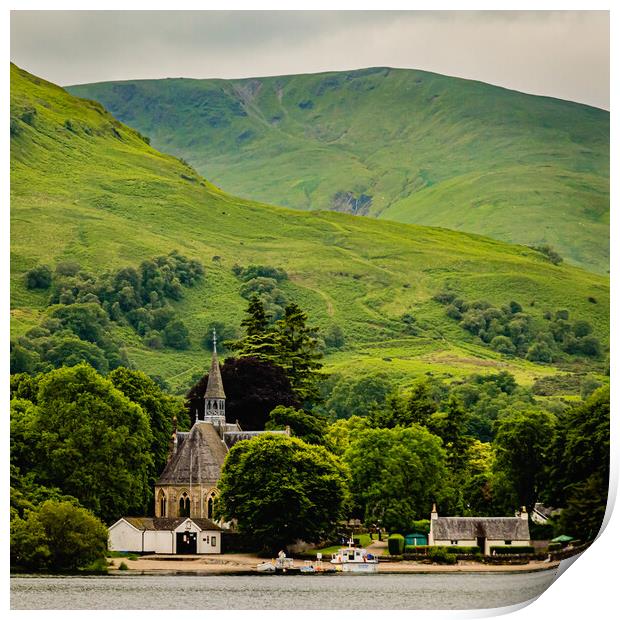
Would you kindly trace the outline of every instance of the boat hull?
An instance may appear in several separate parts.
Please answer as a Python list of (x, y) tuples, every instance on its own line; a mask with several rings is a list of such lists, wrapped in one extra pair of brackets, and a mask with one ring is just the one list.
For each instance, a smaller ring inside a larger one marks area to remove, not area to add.
[(352, 573), (358, 573), (363, 574), (374, 573), (378, 572), (378, 564), (369, 562), (367, 563), (343, 563), (341, 566), (343, 572)]

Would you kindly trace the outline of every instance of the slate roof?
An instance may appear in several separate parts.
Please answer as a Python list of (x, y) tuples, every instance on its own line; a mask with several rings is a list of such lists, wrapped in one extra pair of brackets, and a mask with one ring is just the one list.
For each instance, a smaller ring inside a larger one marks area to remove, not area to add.
[(176, 433), (177, 443), (177, 450), (180, 448), (183, 442), (187, 437), (189, 434), (189, 432), (178, 432)]
[(528, 521), (519, 517), (440, 517), (432, 521), (432, 532), (435, 540), (471, 540), (481, 537), (497, 540), (530, 540)]
[(279, 431), (273, 430), (271, 431), (242, 431), (224, 432), (223, 439), (228, 449), (229, 449), (233, 446), (238, 442), (242, 440), (252, 439), (254, 437), (268, 433), (275, 434), (287, 434), (287, 432), (283, 430)]
[(205, 399), (209, 398), (222, 399), (226, 398), (223, 386), (219, 364), (216, 351), (214, 349), (210, 371), (208, 377), (208, 381), (206, 391), (204, 397)]
[(220, 474), (227, 452), (227, 448), (215, 427), (208, 423), (195, 423), (185, 438), (177, 445), (177, 449), (168, 462), (156, 484), (189, 485), (191, 478), (191, 484), (214, 483), (220, 478)]
[[(149, 530), (168, 531), (174, 530), (187, 520), (187, 517), (173, 518), (165, 518), (161, 517), (157, 518), (149, 517), (124, 517), (125, 520), (138, 530), (145, 531)], [(197, 525), (202, 531), (209, 530), (214, 530), (218, 531), (222, 529), (210, 519), (202, 518), (191, 518), (191, 521)]]

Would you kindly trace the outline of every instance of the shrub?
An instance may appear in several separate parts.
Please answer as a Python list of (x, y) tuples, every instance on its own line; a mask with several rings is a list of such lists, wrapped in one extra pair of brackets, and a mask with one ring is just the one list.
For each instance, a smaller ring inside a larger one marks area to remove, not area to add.
[(455, 320), (459, 320), (462, 318), (462, 314), (458, 307), (454, 304), (450, 304), (447, 308), (446, 311), (446, 315), (450, 318), (454, 319)]
[(189, 332), (184, 323), (180, 320), (174, 320), (169, 323), (164, 330), (164, 340), (166, 345), (178, 349), (186, 349), (190, 346), (189, 336)]
[(433, 296), (433, 300), (434, 300), (444, 305), (450, 304), (454, 300), (456, 296), (454, 293), (446, 291), (442, 291)]
[(579, 320), (574, 322), (572, 327), (574, 335), (579, 338), (582, 337), (587, 336), (592, 333), (592, 327), (587, 321)]
[(406, 545), (404, 551), (405, 553), (412, 554), (426, 554), (430, 548), (428, 545)]
[(27, 511), (22, 520), (18, 515), (11, 522), (11, 564), (32, 570), (74, 570), (87, 567), (98, 560), (104, 559), (107, 545), (108, 533), (103, 523), (89, 511), (69, 501), (59, 501), (48, 500), (33, 510)]
[(562, 544), (558, 542), (556, 543), (549, 543), (548, 547), (547, 548), (549, 552), (553, 552), (558, 551), (562, 549)]
[(123, 571), (128, 570), (128, 568), (127, 564), (123, 561), (122, 561), (119, 566), (118, 569)]
[(534, 546), (516, 546), (508, 545), (506, 546), (494, 546), (490, 548), (491, 555), (504, 555), (525, 554), (529, 554), (534, 553)]
[(479, 546), (461, 546), (455, 545), (453, 546), (446, 546), (438, 547), (445, 549), (448, 553), (463, 554), (472, 555), (481, 553), (481, 550)]
[(391, 534), (388, 539), (388, 548), (390, 555), (402, 555), (404, 548), (404, 537), (400, 534)]
[(428, 558), (434, 563), (445, 564), (456, 564), (457, 558), (455, 554), (448, 552), (446, 548), (442, 547), (434, 547), (429, 550), (428, 554)]
[(28, 289), (46, 289), (50, 287), (52, 280), (52, 273), (50, 268), (45, 265), (38, 265), (26, 273), (26, 285)]
[(508, 337), (499, 335), (501, 336), (496, 336), (492, 339), (490, 344), (493, 349), (498, 352), (506, 354), (515, 354), (516, 348), (512, 342)]
[(546, 343), (537, 341), (532, 344), (529, 348), (525, 357), (528, 361), (543, 362), (553, 362), (553, 354), (550, 348)]
[(344, 346), (345, 342), (345, 338), (344, 333), (342, 329), (339, 325), (332, 324), (326, 331), (324, 335), (324, 341), (326, 346), (330, 349), (340, 349)]
[(443, 550), (447, 553), (455, 554), (472, 555), (480, 554), (481, 552), (480, 547), (476, 546), (448, 546), (410, 545), (405, 546), (405, 553), (414, 554), (421, 554), (428, 555), (432, 550), (439, 549)]

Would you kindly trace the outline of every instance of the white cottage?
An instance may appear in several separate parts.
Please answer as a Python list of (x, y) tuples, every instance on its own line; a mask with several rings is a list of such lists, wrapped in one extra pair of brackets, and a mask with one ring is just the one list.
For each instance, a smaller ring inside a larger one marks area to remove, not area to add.
[(514, 517), (439, 517), (435, 505), (433, 505), (430, 522), (429, 545), (442, 546), (478, 546), (483, 554), (489, 555), (491, 547), (502, 546), (530, 546), (530, 537), (527, 511), (523, 508), (520, 514)]
[(125, 517), (120, 519), (108, 529), (109, 535), (108, 549), (116, 551), (164, 554), (221, 554), (221, 528), (209, 519), (199, 518), (161, 518), (139, 517)]

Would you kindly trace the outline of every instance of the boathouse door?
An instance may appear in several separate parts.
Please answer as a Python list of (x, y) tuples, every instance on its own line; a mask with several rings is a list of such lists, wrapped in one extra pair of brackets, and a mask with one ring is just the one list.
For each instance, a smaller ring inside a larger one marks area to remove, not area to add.
[(178, 532), (176, 535), (176, 554), (197, 554), (197, 533), (193, 532), (189, 532)]

